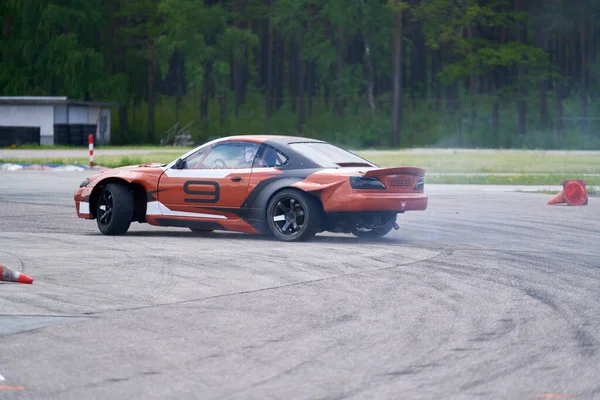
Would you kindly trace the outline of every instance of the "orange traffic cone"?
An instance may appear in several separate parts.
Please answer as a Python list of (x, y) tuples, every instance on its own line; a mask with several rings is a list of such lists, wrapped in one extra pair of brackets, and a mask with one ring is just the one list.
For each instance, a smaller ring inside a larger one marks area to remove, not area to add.
[(554, 196), (549, 200), (547, 204), (552, 205), (554, 204), (567, 203), (567, 205), (572, 206), (587, 205), (588, 203), (587, 193), (585, 183), (583, 180), (563, 180), (563, 190), (559, 193)]
[(566, 181), (563, 181), (563, 190), (567, 204), (573, 206), (586, 205), (588, 204), (588, 200), (585, 182), (582, 180), (570, 180)]
[(566, 203), (565, 195), (563, 190), (555, 195), (549, 200), (547, 204), (550, 205), (557, 204)]
[(4, 281), (21, 283), (26, 284), (33, 284), (33, 279), (26, 275), (19, 272), (14, 271), (4, 266), (0, 265), (0, 281)]

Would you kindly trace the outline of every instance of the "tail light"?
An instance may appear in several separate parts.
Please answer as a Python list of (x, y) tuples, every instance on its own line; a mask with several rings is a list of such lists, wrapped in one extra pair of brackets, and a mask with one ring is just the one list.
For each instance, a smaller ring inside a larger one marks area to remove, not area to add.
[(375, 177), (366, 177), (357, 176), (353, 177), (350, 177), (350, 184), (352, 188), (357, 189), (365, 189), (384, 190), (386, 189), (385, 185), (381, 181)]
[(424, 188), (424, 177), (420, 177), (417, 182), (415, 186), (414, 185), (414, 190), (423, 190)]

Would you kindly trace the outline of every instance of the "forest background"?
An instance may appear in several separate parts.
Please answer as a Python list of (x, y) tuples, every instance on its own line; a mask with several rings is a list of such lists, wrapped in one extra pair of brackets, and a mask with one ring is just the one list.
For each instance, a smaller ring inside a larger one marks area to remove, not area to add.
[(65, 96), (80, 100), (113, 102), (111, 145), (158, 144), (173, 124), (189, 125), (196, 143), (227, 135), (266, 133), (315, 137), (353, 148), (458, 147), (576, 149), (600, 149), (598, 33), (600, 2), (590, 0), (207, 0), (5, 0), (0, 3), (2, 38), (0, 45), (0, 96), (44, 95)]

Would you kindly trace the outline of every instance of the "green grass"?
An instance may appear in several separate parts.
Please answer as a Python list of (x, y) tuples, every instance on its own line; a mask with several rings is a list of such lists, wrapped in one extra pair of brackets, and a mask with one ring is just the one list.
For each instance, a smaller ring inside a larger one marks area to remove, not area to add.
[(499, 153), (481, 154), (465, 153), (443, 154), (403, 154), (399, 152), (395, 154), (382, 153), (356, 152), (360, 155), (382, 166), (399, 165), (411, 165), (425, 168), (427, 172), (446, 173), (544, 173), (565, 174), (569, 173), (578, 174), (600, 174), (600, 157), (595, 155), (532, 153)]
[[(426, 169), (426, 183), (461, 184), (524, 185), (560, 185), (564, 179), (584, 179), (588, 185), (600, 185), (600, 176), (590, 176), (585, 174), (600, 174), (600, 157), (591, 155), (532, 153), (488, 153), (414, 154), (400, 151), (396, 152), (384, 152), (358, 151), (357, 153), (383, 167), (398, 166), (418, 166)], [(125, 156), (95, 156), (95, 164), (112, 168), (149, 162), (168, 163), (176, 159), (188, 150), (179, 147), (179, 151), (167, 152), (158, 152)], [(86, 157), (52, 158), (39, 157), (32, 159), (0, 159), (0, 163), (49, 164), (70, 164), (87, 165), (90, 160)], [(158, 148), (146, 147), (150, 150)]]
[(425, 180), (426, 184), (474, 184), (497, 185), (562, 185), (562, 180), (575, 179), (584, 179), (587, 185), (600, 185), (600, 176), (586, 177), (574, 174), (566, 175), (558, 175), (554, 174), (542, 175), (477, 175), (461, 174), (459, 175), (426, 175)]
[[(595, 155), (576, 154), (520, 153), (496, 153), (484, 154), (480, 153), (424, 154), (415, 154), (401, 151), (395, 152), (385, 152), (357, 151), (358, 154), (384, 167), (397, 166), (415, 166), (424, 168), (429, 173), (482, 173), (539, 174), (574, 174), (578, 176), (585, 174), (600, 174), (600, 157)], [(132, 149), (162, 150), (158, 152), (150, 152), (146, 154), (133, 154), (129, 156), (116, 155), (108, 156), (96, 155), (95, 160), (96, 164), (112, 167), (117, 167), (133, 163), (150, 162), (168, 163), (187, 152), (189, 148), (142, 147), (110, 148), (127, 150)], [(63, 164), (88, 164), (88, 157), (49, 158), (37, 157), (33, 159), (24, 159), (10, 158), (0, 159), (0, 162), (26, 163)]]

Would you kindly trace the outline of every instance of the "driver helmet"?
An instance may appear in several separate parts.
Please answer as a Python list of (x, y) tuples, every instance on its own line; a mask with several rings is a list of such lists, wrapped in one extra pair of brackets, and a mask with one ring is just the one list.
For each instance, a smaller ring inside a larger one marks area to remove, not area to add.
[(254, 158), (256, 151), (255, 146), (251, 146), (253, 147), (248, 147), (244, 148), (244, 160), (247, 162), (252, 162)]

